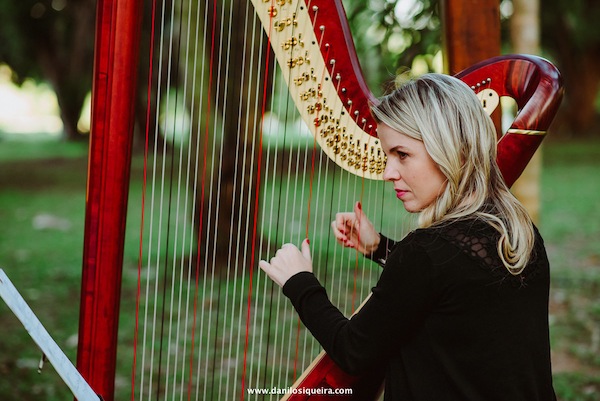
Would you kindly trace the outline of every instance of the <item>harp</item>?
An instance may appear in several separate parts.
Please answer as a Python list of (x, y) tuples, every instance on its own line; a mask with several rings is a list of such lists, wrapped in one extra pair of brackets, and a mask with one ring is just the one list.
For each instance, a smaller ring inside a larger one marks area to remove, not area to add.
[[(373, 98), (362, 77), (340, 0), (212, 1), (204, 2), (173, 1), (152, 5), (151, 25), (141, 40), (141, 1), (98, 1), (98, 30), (96, 52), (79, 341), (77, 367), (106, 401), (117, 399), (278, 399), (283, 396), (300, 397), (297, 388), (339, 388), (349, 383), (324, 356), (311, 365), (320, 348), (301, 328), (290, 306), (256, 268), (256, 263), (284, 242), (298, 242), (308, 235), (314, 250), (315, 270), (346, 313), (352, 313), (358, 301), (366, 296), (378, 272), (352, 253), (338, 249), (328, 235), (333, 212), (349, 208), (360, 199), (367, 214), (393, 209), (394, 196), (387, 197), (379, 177), (385, 161), (378, 145), (367, 103)], [(499, 141), (501, 164), (508, 182), (514, 181), (543, 137), (561, 98), (559, 73), (547, 61), (527, 55), (495, 58), (458, 75), (483, 95), (516, 97), (520, 112), (510, 132)], [(139, 80), (146, 88), (144, 155), (131, 158), (136, 98), (135, 82), (140, 44), (148, 48), (147, 71)], [(374, 218), (387, 235), (400, 237), (389, 214)], [(324, 366), (320, 373), (301, 375), (307, 366)], [(119, 352), (126, 368), (117, 370), (117, 345), (125, 343)], [(123, 245), (130, 236), (136, 237), (134, 250)], [(297, 119), (306, 123), (286, 123), (286, 119)], [(329, 266), (351, 266), (339, 271)], [(310, 377), (310, 386), (301, 384)]]

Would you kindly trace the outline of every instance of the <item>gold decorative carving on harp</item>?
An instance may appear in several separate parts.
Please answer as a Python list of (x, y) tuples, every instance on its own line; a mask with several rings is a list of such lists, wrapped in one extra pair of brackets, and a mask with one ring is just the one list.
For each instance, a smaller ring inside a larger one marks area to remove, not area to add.
[[(129, 383), (116, 388), (119, 399), (280, 399), (293, 383), (319, 352), (319, 346), (300, 326), (290, 305), (264, 276), (257, 272), (256, 263), (284, 242), (298, 242), (307, 236), (311, 239), (315, 269), (336, 301), (350, 315), (360, 300), (366, 297), (379, 272), (353, 253), (336, 247), (328, 231), (334, 212), (351, 209), (353, 202), (360, 199), (366, 212), (393, 238), (403, 235), (390, 211), (401, 209), (379, 179), (384, 163), (367, 106), (372, 97), (362, 78), (340, 0), (260, 0), (244, 1), (169, 2), (152, 5), (152, 23), (144, 40), (140, 41), (141, 1), (99, 0), (98, 17), (86, 223), (78, 368), (105, 401), (114, 399), (115, 383)], [(562, 94), (557, 71), (547, 62), (534, 57), (515, 56), (496, 59), (459, 74), (470, 86), (516, 97), (520, 112), (511, 131), (499, 143), (506, 181), (516, 179), (543, 136), (520, 134), (526, 130), (546, 131)], [(133, 186), (129, 185), (137, 65), (140, 42), (150, 49), (147, 77), (140, 76), (140, 84), (147, 85), (145, 161), (134, 163)], [(313, 387), (342, 385), (330, 363), (324, 381), (311, 377)], [(122, 276), (125, 280), (122, 329), (117, 340)], [(126, 368), (115, 373), (117, 344), (125, 344), (119, 355)], [(124, 240), (134, 236), (139, 244), (124, 255)], [(306, 124), (288, 122), (301, 117)], [(126, 231), (127, 199), (130, 212)]]

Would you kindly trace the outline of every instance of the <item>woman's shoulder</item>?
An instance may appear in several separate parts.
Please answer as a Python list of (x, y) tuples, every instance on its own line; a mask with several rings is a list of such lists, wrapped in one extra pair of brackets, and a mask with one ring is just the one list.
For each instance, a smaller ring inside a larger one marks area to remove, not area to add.
[(489, 223), (478, 217), (472, 216), (463, 218), (448, 220), (426, 228), (419, 228), (406, 237), (406, 241), (415, 241), (422, 245), (443, 244), (450, 243), (461, 248), (469, 248), (477, 250), (481, 247), (484, 247), (491, 243), (495, 244), (499, 238), (499, 233)]
[(469, 250), (474, 251), (478, 251), (482, 248), (489, 248), (488, 243), (495, 240), (494, 235), (493, 228), (487, 227), (475, 219), (459, 219), (446, 222), (425, 228), (419, 228), (414, 230), (404, 237), (399, 243), (397, 248), (401, 254), (422, 253), (427, 254), (434, 264), (440, 264), (444, 261), (454, 260), (459, 255)]
[(481, 257), (481, 249), (496, 248), (493, 244), (497, 243), (498, 235), (496, 231), (488, 224), (479, 219), (471, 218), (464, 218), (444, 222), (425, 228), (418, 228), (407, 235), (400, 243), (401, 247), (408, 250), (415, 249), (423, 249), (425, 252), (434, 256), (441, 252), (445, 254), (461, 251), (469, 253), (474, 253)]
[(547, 268), (547, 260), (542, 239), (537, 229), (534, 227), (536, 244), (534, 248), (532, 257), (528, 267), (521, 275), (514, 276), (509, 273), (498, 254), (498, 242), (500, 238), (500, 234), (490, 223), (479, 217), (475, 216), (451, 220), (429, 227), (415, 230), (405, 238), (408, 247), (421, 247), (430, 257), (434, 261), (440, 264), (446, 264), (456, 260), (457, 256), (467, 256), (474, 264), (492, 273), (500, 279), (509, 281), (521, 285), (527, 280), (531, 279)]

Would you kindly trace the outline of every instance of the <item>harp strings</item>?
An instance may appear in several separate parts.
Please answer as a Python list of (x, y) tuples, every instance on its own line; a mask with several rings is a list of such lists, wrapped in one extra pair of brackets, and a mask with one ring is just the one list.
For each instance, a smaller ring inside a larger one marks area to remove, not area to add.
[[(144, 217), (148, 213), (149, 227), (147, 254), (147, 264), (145, 273), (139, 272), (140, 282), (143, 274), (146, 276), (146, 286), (144, 302), (145, 316), (143, 332), (141, 369), (140, 370), (139, 386), (140, 390), (139, 398), (144, 400), (144, 390), (149, 389), (147, 397), (151, 397), (151, 390), (156, 380), (156, 394), (160, 393), (162, 364), (159, 363), (157, 376), (147, 366), (154, 366), (154, 360), (156, 356), (156, 329), (159, 303), (158, 298), (159, 274), (161, 266), (160, 260), (162, 227), (165, 219), (163, 214), (165, 199), (165, 184), (167, 164), (167, 150), (168, 137), (164, 135), (161, 152), (157, 125), (154, 134), (152, 170), (150, 206), (147, 210), (145, 201), (143, 205), (142, 214), (142, 222), (146, 221)], [(162, 4), (162, 22), (159, 26), (160, 30), (159, 60), (163, 60), (165, 37), (165, 19), (167, 14), (166, 3)], [(146, 197), (148, 161), (149, 136), (147, 131), (147, 136), (144, 165), (144, 179), (142, 200)], [(154, 23), (152, 23), (150, 46), (150, 69), (149, 82), (152, 82), (152, 65), (154, 42)], [(169, 69), (167, 74), (166, 97), (167, 110), (171, 100), (168, 94), (170, 88), (171, 74), (169, 63)], [(158, 79), (156, 98), (156, 104), (161, 104), (163, 96), (163, 88)], [(168, 256), (164, 256), (165, 263), (163, 273), (163, 290), (166, 291), (167, 287), (166, 279), (167, 275)], [(173, 321), (173, 306), (175, 281), (173, 280), (171, 286), (170, 320)], [(142, 264), (143, 238), (144, 227), (142, 223), (140, 239), (140, 268)], [(171, 172), (170, 187), (172, 191), (174, 165), (174, 159), (171, 158), (170, 168)], [(181, 171), (182, 155), (180, 151), (178, 183), (181, 184), (182, 176)], [(179, 314), (181, 313), (182, 287), (180, 286), (178, 301)], [(158, 62), (158, 76), (162, 77), (163, 63)], [(152, 21), (156, 21), (156, 3), (153, 3)], [(161, 117), (159, 113), (160, 107), (156, 107), (155, 121), (159, 121)], [(177, 188), (177, 200), (181, 199), (181, 185)], [(162, 343), (158, 350), (159, 360), (161, 359), (163, 348)], [(167, 370), (166, 376), (168, 376), (170, 361), (170, 353), (168, 353)], [(171, 23), (170, 39), (168, 43), (172, 44), (173, 31)], [(154, 289), (151, 291), (152, 285), (151, 273), (154, 272)], [(164, 319), (166, 302), (163, 303), (162, 322)], [(174, 364), (176, 364), (180, 354), (176, 350)], [(168, 121), (164, 125), (176, 124), (175, 119)], [(148, 114), (149, 116), (152, 102), (148, 99)], [(168, 377), (165, 381), (165, 395), (168, 387)], [(174, 13), (174, 3), (172, 3), (171, 12), (171, 18)], [(134, 399), (135, 386), (132, 386), (132, 399)], [(188, 208), (187, 197), (183, 196), (186, 200), (184, 210)], [(139, 310), (139, 295), (136, 310), (136, 315)], [(134, 364), (133, 376), (136, 376), (136, 365)], [(159, 229), (154, 229), (156, 218)], [(156, 258), (151, 257), (156, 247)], [(172, 323), (169, 327), (169, 338), (171, 335)], [(183, 238), (180, 246), (185, 247), (185, 242)], [(163, 332), (158, 341), (163, 342)], [(170, 57), (173, 49), (170, 45), (169, 49)], [(175, 208), (179, 209), (180, 204), (176, 202)], [(171, 202), (167, 201), (169, 203), (168, 210), (171, 211)], [(184, 266), (182, 262), (179, 269), (183, 270)], [(187, 291), (188, 300), (190, 292), (188, 286)], [(175, 331), (180, 331), (179, 323)], [(145, 385), (146, 375), (149, 385)], [(158, 216), (155, 217), (155, 212), (158, 208)], [(161, 207), (154, 207), (157, 202)], [(165, 224), (170, 225), (170, 218)], [(179, 277), (185, 276), (182, 271)], [(175, 251), (172, 256), (175, 261)], [(188, 319), (183, 319), (185, 325)], [(184, 190), (189, 191), (187, 185)], [(185, 232), (185, 219), (183, 232)], [(174, 214), (179, 215), (179, 210)], [(176, 227), (175, 232), (180, 232)], [(147, 129), (151, 126), (147, 123)], [(177, 380), (175, 375), (173, 381)], [(150, 84), (148, 90), (150, 94)], [(170, 196), (170, 201), (174, 200)], [(142, 287), (139, 282), (138, 287)]]
[[(156, 337), (154, 332), (149, 333), (149, 322), (151, 318), (154, 326), (157, 320), (157, 310), (154, 308), (154, 314), (150, 315), (150, 302), (151, 293), (150, 289), (151, 281), (147, 279), (146, 286), (144, 304), (144, 316), (142, 348), (142, 355), (141, 366), (146, 367), (146, 358), (150, 358), (149, 365), (153, 365), (155, 354), (151, 350), (155, 350), (155, 343)], [(159, 146), (158, 139), (158, 125), (156, 125), (154, 136), (154, 153), (152, 171), (152, 177), (150, 183), (150, 210), (155, 211), (154, 203), (157, 201), (155, 194), (157, 190), (157, 166), (158, 160), (156, 153)], [(150, 256), (153, 252), (153, 242), (149, 241), (147, 245), (147, 274), (152, 273)], [(164, 43), (164, 21), (166, 3), (163, 3), (161, 13), (163, 22), (160, 26), (160, 44)], [(148, 150), (145, 151), (146, 156), (144, 162), (144, 181), (143, 185), (144, 189), (143, 197), (145, 200), (147, 185), (147, 160)], [(155, 269), (154, 274), (156, 275), (154, 281), (155, 285), (154, 289), (155, 299), (154, 305), (157, 305), (156, 300), (156, 296), (158, 295), (159, 269)], [(146, 379), (144, 368), (141, 373), (140, 382), (140, 399), (143, 399), (144, 384)], [(150, 234), (154, 232), (155, 217), (152, 212), (148, 217), (148, 225)], [(162, 88), (159, 84), (157, 88), (156, 99), (157, 105), (162, 100)], [(159, 45), (159, 59), (163, 59), (163, 47)], [(150, 389), (152, 386), (154, 377), (150, 374), (148, 378)], [(162, 77), (162, 63), (158, 64), (158, 75)], [(142, 221), (146, 221), (146, 211), (144, 207), (142, 211)], [(143, 238), (140, 238), (140, 256), (143, 252)], [(152, 40), (154, 40), (154, 18), (152, 24)], [(159, 109), (156, 108), (155, 122), (157, 121)], [(156, 8), (156, 4), (153, 4), (153, 16), (155, 16)], [(148, 116), (150, 113), (150, 101), (148, 101)], [(135, 396), (132, 388), (132, 398)], [(153, 75), (149, 75), (150, 81)], [(151, 124), (147, 124), (148, 130)], [(142, 277), (141, 271), (138, 275)], [(162, 222), (161, 217), (158, 222)], [(141, 234), (143, 237), (143, 227)], [(147, 139), (147, 147), (149, 142)], [(148, 336), (151, 336), (149, 341)], [(153, 50), (153, 43), (151, 47)]]
[[(152, 383), (156, 381), (156, 393), (160, 394), (163, 387), (165, 394), (176, 391), (177, 374), (171, 375), (180, 358), (180, 351), (177, 346), (171, 352), (174, 315), (180, 316), (182, 304), (182, 286), (177, 287), (176, 273), (179, 269), (180, 281), (184, 274), (184, 264), (177, 262), (178, 247), (185, 247), (186, 221), (180, 222), (177, 218), (181, 212), (181, 208), (187, 209), (188, 204), (181, 205), (182, 157), (183, 146), (180, 149), (178, 161), (176, 152), (167, 152), (168, 148), (174, 149), (175, 135), (179, 127), (177, 118), (166, 119), (163, 126), (165, 132), (171, 132), (171, 137), (164, 135), (160, 147), (158, 130), (161, 117), (157, 108), (153, 164), (152, 195), (153, 203), (158, 195), (158, 238), (154, 243), (152, 239), (154, 233), (152, 219), (148, 247), (150, 256), (153, 245), (157, 250), (155, 263), (152, 267), (149, 255), (148, 262), (148, 272), (153, 266), (156, 270), (152, 322), (153, 331), (150, 351), (151, 367), (157, 352), (158, 361), (156, 377), (150, 372), (149, 379), (149, 388), (153, 387)], [(164, 95), (165, 109), (169, 110), (172, 102), (178, 105), (181, 95), (177, 82), (179, 77), (180, 58), (174, 56), (174, 52), (181, 52), (181, 26), (176, 34), (174, 20), (176, 10), (174, 1), (168, 10), (166, 1), (162, 7), (162, 28), (166, 27), (165, 21), (170, 12), (170, 28), (168, 34), (162, 29), (159, 50), (159, 60), (163, 60), (164, 44), (168, 42), (167, 55), (169, 60), (175, 59), (175, 66), (171, 63), (167, 64), (166, 81), (164, 92), (161, 84), (157, 84), (157, 105), (161, 103)], [(161, 267), (160, 252), (164, 253), (162, 268), (162, 301), (159, 301), (159, 271)], [(165, 239), (166, 245), (162, 250), (160, 245), (163, 232), (162, 225), (166, 225)], [(176, 319), (175, 331), (179, 332), (181, 319)], [(147, 291), (146, 308), (150, 305), (149, 299), (151, 292)], [(159, 77), (162, 77), (163, 64), (159, 63)], [(151, 216), (153, 216), (155, 208), (151, 207)], [(180, 223), (183, 224), (180, 239)], [(168, 322), (165, 334), (165, 323), (168, 318)], [(183, 190), (187, 192), (189, 188), (184, 186)], [(181, 9), (179, 9), (179, 19), (181, 19)], [(155, 330), (158, 323), (160, 331)], [(181, 99), (185, 102), (185, 94)], [(174, 89), (174, 99), (171, 93)], [(139, 398), (144, 398), (141, 392)], [(166, 208), (167, 214), (162, 213)], [(184, 92), (188, 86), (184, 85)], [(167, 359), (163, 365), (163, 358)], [(148, 327), (147, 321), (144, 327)]]
[[(248, 268), (249, 280), (247, 294), (245, 331), (242, 368), (241, 385), (241, 399), (244, 399), (244, 393), (248, 371), (248, 362), (251, 324), (252, 302), (255, 266), (257, 262), (257, 242), (260, 200), (260, 192), (262, 168), (262, 163), (263, 133), (262, 128), (257, 128), (257, 123), (251, 127), (246, 124), (245, 132), (252, 132), (253, 136), (258, 135), (258, 152), (254, 147), (257, 141), (252, 141), (252, 147), (250, 166), (256, 165), (255, 197), (248, 197), (249, 200), (254, 199), (254, 211), (253, 216), (248, 215), (247, 222), (252, 216), (252, 230), (251, 235), (246, 235), (245, 240), (246, 244), (250, 239), (250, 264)], [(266, 108), (267, 82), (269, 71), (272, 68), (268, 50), (264, 56), (264, 74), (265, 78), (262, 87), (256, 85), (254, 115), (258, 117), (255, 121), (259, 121), (261, 126), (264, 118)], [(256, 40), (255, 34), (257, 31), (257, 19), (252, 17), (253, 29), (253, 41)], [(262, 57), (259, 57), (256, 70), (258, 79)], [(249, 6), (247, 3), (245, 18), (246, 24), (249, 20)], [(258, 34), (262, 45), (263, 34)], [(262, 89), (262, 101), (258, 101), (260, 96)], [(258, 114), (258, 106), (260, 103), (260, 114)], [(254, 160), (254, 155), (257, 155), (257, 161)], [(247, 268), (244, 264), (244, 274)], [(237, 382), (234, 388), (234, 393), (237, 387)], [(240, 327), (241, 325), (241, 313), (240, 315)], [(263, 47), (261, 44), (260, 48), (262, 51)], [(259, 28), (258, 32), (263, 32)], [(254, 62), (250, 64), (254, 67)], [(252, 57), (255, 54), (251, 52)], [(248, 246), (243, 248), (247, 250)]]
[[(188, 44), (193, 32), (193, 41), (194, 45), (191, 70), (195, 73), (199, 65), (200, 71), (205, 71), (206, 61), (205, 52), (201, 51), (199, 43), (206, 43), (208, 32), (208, 15), (209, 9), (207, 6), (203, 15), (200, 8), (196, 9), (195, 19), (192, 19), (193, 13), (190, 6), (192, 4), (190, 0), (189, 7), (190, 11), (188, 21), (189, 27)], [(193, 292), (188, 292), (188, 300), (187, 305), (190, 305), (189, 294), (192, 293), (192, 319), (190, 339), (190, 357), (188, 358), (187, 399), (191, 400), (192, 388), (194, 387), (193, 378), (193, 372), (200, 372), (200, 366), (195, 366), (193, 355), (196, 349), (196, 344), (198, 317), (199, 263), (195, 263), (195, 273), (190, 272), (189, 279), (193, 279), (194, 287)], [(198, 176), (200, 161), (199, 163), (200, 144), (201, 136), (197, 134), (196, 136), (195, 147), (191, 137), (188, 156), (190, 162), (194, 160), (193, 167), (189, 165), (188, 172), (194, 177)], [(194, 122), (196, 114), (200, 114), (196, 109), (202, 110), (202, 102), (204, 98), (200, 96), (199, 104), (196, 108), (196, 97), (191, 95), (190, 108), (191, 113), (190, 120)], [(202, 74), (198, 80), (198, 74), (193, 73), (191, 86), (192, 91), (196, 90), (197, 81), (199, 81), (200, 93), (204, 92), (204, 81)], [(192, 221), (195, 221), (197, 210), (197, 206), (196, 202), (192, 202)], [(192, 193), (197, 193), (198, 189), (198, 180), (194, 179)], [(194, 237), (190, 235), (190, 249), (192, 249)], [(200, 325), (200, 331), (201, 333), (205, 322), (202, 321)], [(204, 182), (203, 180), (201, 193), (204, 193)], [(195, 29), (192, 29), (192, 21), (195, 21)], [(197, 249), (200, 249), (200, 240), (197, 244)], [(192, 149), (196, 150), (192, 158)], [(190, 182), (189, 175), (186, 182)], [(206, 152), (203, 158), (206, 161)], [(206, 28), (201, 30), (201, 26)], [(202, 148), (206, 151), (207, 147)]]
[[(150, 102), (152, 85), (153, 67), (155, 32), (155, 27), (153, 23), (150, 30), (150, 35), (149, 42), (148, 73), (146, 101), (145, 138), (143, 164), (142, 189), (141, 192), (141, 207), (139, 236), (136, 297), (133, 348), (133, 356), (131, 378), (131, 385), (130, 400), (135, 401), (136, 377), (136, 373), (138, 365), (138, 347), (140, 319), (140, 304), (142, 292), (142, 274), (143, 256), (144, 250), (143, 243), (145, 224), (146, 192), (148, 167), (147, 163), (149, 150), (151, 111)], [(151, 21), (155, 21), (156, 11), (156, 2), (152, 2), (151, 13)], [(144, 348), (145, 340), (142, 343), (142, 367), (144, 364), (145, 351)], [(143, 374), (140, 379), (142, 389), (144, 378)], [(145, 337), (145, 326), (144, 328), (144, 339)]]
[[(374, 216), (381, 205), (364, 200), (366, 193), (379, 193), (383, 183), (368, 181), (339, 170), (317, 147), (313, 138), (306, 140), (304, 123), (287, 121), (297, 118), (279, 70), (266, 50), (270, 46), (248, 1), (209, 2), (203, 7), (190, 0), (153, 3), (153, 26), (150, 39), (150, 78), (147, 119), (156, 121), (154, 130), (146, 134), (138, 271), (138, 297), (131, 399), (245, 399), (247, 388), (287, 387), (321, 350), (315, 340), (303, 329), (292, 308), (271, 281), (255, 269), (258, 259), (268, 258), (285, 242), (299, 243), (306, 237), (310, 238), (315, 272), (324, 282), (335, 303), (352, 312), (351, 304), (365, 297), (378, 270), (365, 267), (362, 257), (336, 246), (329, 227), (335, 211), (350, 210), (355, 200), (361, 200), (368, 216)], [(229, 197), (232, 203), (225, 254), (220, 254), (221, 201)], [(234, 119), (239, 141), (227, 142), (226, 121)], [(271, 93), (265, 94), (263, 85), (248, 85), (265, 79), (272, 71)], [(266, 118), (262, 104), (269, 98), (269, 114), (284, 116), (282, 121)], [(233, 41), (236, 28), (248, 32), (242, 44)], [(224, 174), (234, 174), (230, 189), (222, 186)], [(232, 85), (251, 88), (250, 94), (240, 90), (234, 98)], [(227, 171), (225, 160), (232, 157), (233, 172)], [(257, 121), (268, 131), (264, 134)]]

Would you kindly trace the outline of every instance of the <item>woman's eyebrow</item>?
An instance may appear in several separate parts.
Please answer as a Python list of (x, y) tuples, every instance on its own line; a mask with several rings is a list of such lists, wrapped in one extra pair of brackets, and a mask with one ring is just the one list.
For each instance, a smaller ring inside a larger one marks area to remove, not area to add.
[(406, 151), (410, 150), (409, 147), (408, 147), (404, 145), (396, 145), (389, 149), (389, 152), (398, 151), (398, 150), (402, 151)]

